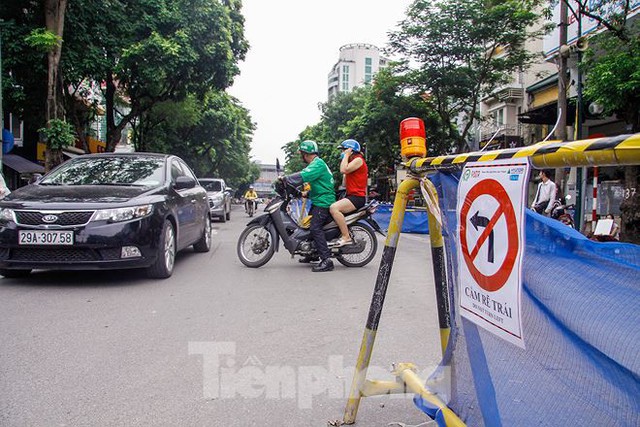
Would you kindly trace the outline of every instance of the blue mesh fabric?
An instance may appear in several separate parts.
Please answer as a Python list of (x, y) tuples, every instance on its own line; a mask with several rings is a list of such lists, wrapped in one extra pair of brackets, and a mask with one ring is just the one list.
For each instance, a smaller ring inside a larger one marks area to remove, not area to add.
[[(438, 190), (446, 231), (445, 240), (453, 324), (451, 338), (443, 364), (450, 364), (452, 371), (452, 386), (449, 406), (470, 426), (563, 426), (567, 425), (640, 426), (640, 265), (640, 246), (630, 244), (593, 242), (574, 230), (556, 221), (526, 210), (526, 244), (523, 266), (522, 314), (526, 351), (502, 340), (460, 317), (457, 311), (456, 260), (456, 198), (458, 175), (439, 173), (431, 177)], [(420, 398), (415, 403), (420, 408)]]

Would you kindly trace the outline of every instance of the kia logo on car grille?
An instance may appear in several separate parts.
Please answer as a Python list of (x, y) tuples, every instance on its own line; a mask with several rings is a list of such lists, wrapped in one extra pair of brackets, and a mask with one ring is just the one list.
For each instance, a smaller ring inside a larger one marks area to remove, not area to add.
[(49, 215), (45, 215), (42, 217), (42, 221), (49, 224), (54, 223), (58, 220), (58, 216), (57, 215), (47, 214)]

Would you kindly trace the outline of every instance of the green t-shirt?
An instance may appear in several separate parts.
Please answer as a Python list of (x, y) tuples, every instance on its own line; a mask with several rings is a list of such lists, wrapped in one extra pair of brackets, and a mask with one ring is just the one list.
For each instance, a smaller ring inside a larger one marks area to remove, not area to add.
[(311, 188), (309, 192), (309, 197), (314, 205), (320, 207), (327, 208), (336, 201), (333, 176), (330, 170), (324, 161), (319, 157), (315, 157), (309, 165), (304, 169), (300, 173), (304, 182), (308, 182)]

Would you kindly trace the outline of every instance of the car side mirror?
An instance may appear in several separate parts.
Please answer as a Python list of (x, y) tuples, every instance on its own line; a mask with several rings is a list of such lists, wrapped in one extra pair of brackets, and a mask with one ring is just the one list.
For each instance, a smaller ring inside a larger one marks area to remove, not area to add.
[(42, 179), (43, 175), (38, 173), (34, 173), (31, 177), (28, 182), (28, 184), (32, 184), (37, 183)]
[(194, 188), (196, 184), (195, 180), (187, 176), (178, 176), (174, 184), (174, 188), (177, 190), (184, 189)]

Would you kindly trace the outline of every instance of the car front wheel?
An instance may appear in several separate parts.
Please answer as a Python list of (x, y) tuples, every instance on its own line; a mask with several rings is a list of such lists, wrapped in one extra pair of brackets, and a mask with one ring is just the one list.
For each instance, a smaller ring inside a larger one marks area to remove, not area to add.
[(149, 277), (162, 279), (170, 277), (172, 275), (174, 267), (176, 252), (176, 247), (175, 232), (172, 224), (169, 220), (165, 220), (158, 247), (158, 252), (156, 260), (152, 266), (148, 268), (147, 273)]

